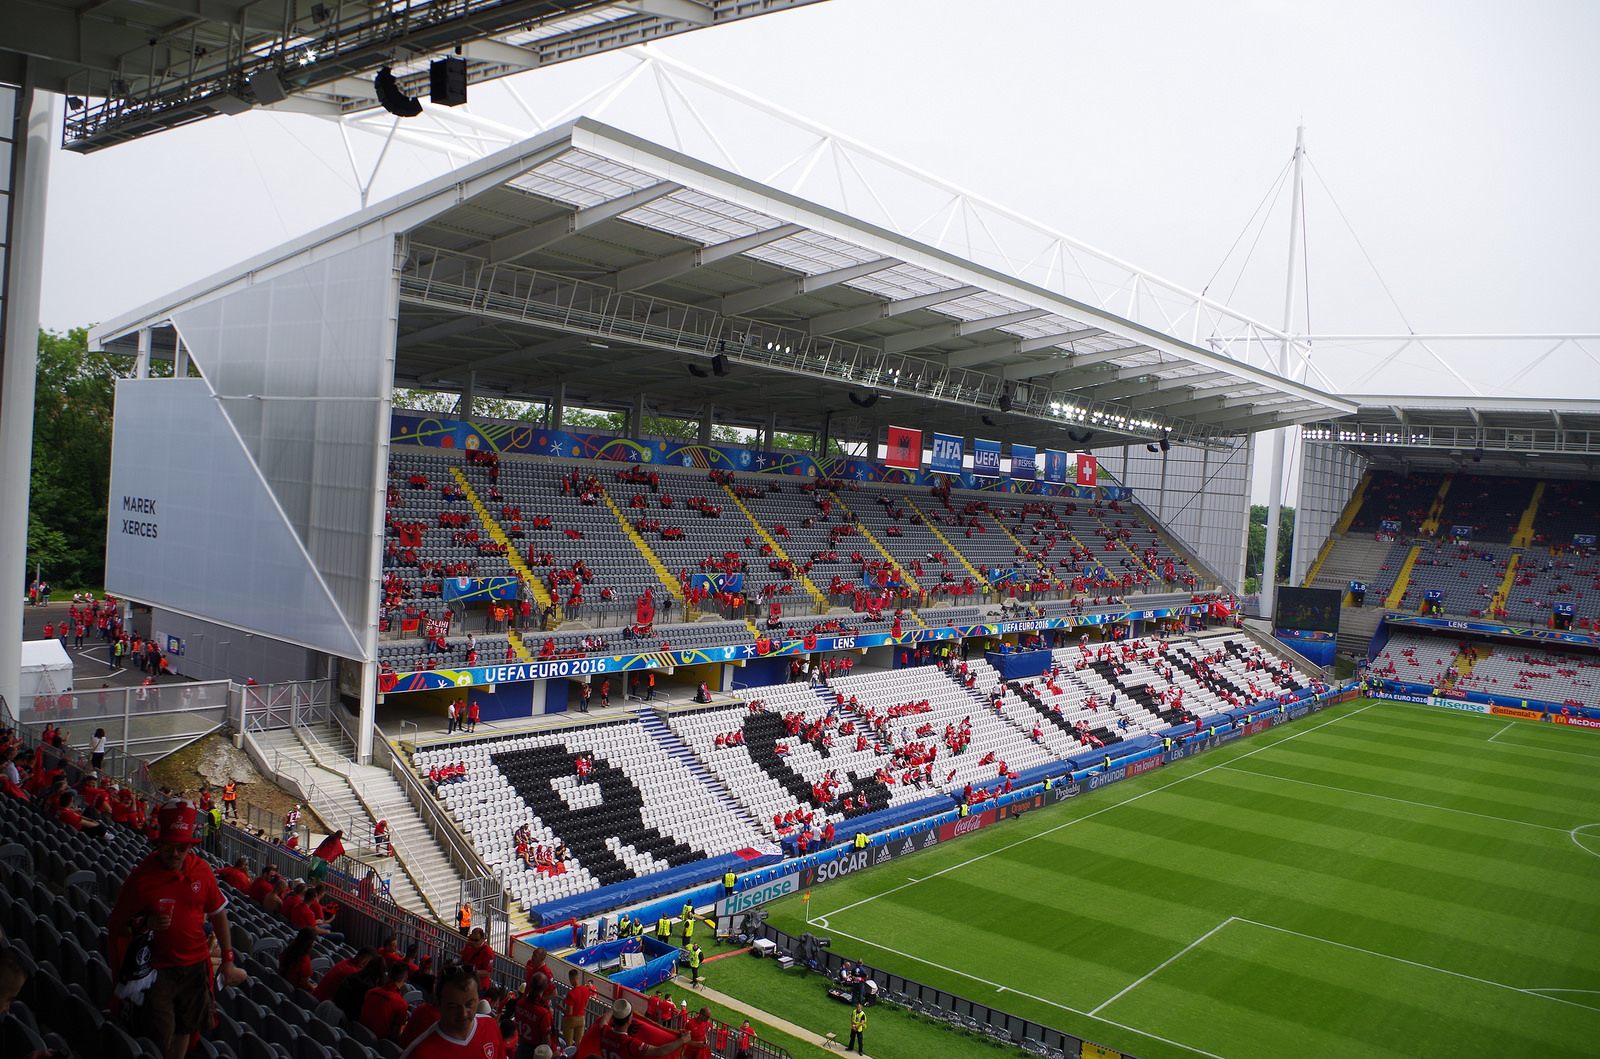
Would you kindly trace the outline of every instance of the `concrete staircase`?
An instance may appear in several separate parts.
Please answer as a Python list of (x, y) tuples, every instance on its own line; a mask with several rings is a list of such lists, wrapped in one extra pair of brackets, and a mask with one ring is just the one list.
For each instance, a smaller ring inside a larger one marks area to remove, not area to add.
[(280, 784), (298, 793), (301, 799), (330, 829), (344, 829), (347, 849), (352, 857), (374, 867), (388, 881), (391, 898), (400, 906), (425, 914), (429, 907), (400, 863), (394, 858), (378, 857), (372, 853), (371, 842), (373, 821), (341, 774), (324, 768), (316, 762), (295, 730), (288, 728), (250, 734), (270, 773), (276, 770)]
[(672, 757), (679, 761), (694, 774), (701, 784), (714, 794), (718, 800), (748, 824), (759, 834), (764, 834), (764, 829), (749, 809), (732, 797), (724, 785), (720, 783), (688, 745), (670, 728), (659, 710), (651, 708), (636, 711), (642, 728)]
[(302, 775), (309, 778), (314, 788), (303, 792), (312, 808), (332, 827), (342, 827), (364, 845), (370, 838), (375, 820), (387, 819), (400, 872), (392, 873), (391, 893), (396, 903), (447, 922), (454, 917), (462, 879), (396, 781), (384, 768), (356, 765), (340, 748), (344, 734), (333, 725), (326, 724), (252, 734), (263, 751), (274, 751), (281, 757), (280, 777), (292, 782)]
[(1305, 587), (1339, 590), (1343, 601), (1337, 644), (1338, 651), (1345, 655), (1364, 656), (1384, 611), (1383, 601), (1369, 592), (1366, 606), (1359, 608), (1349, 606), (1348, 585), (1351, 580), (1371, 581), (1389, 552), (1392, 544), (1374, 540), (1368, 535), (1337, 535), (1331, 538), (1331, 545)]
[(516, 542), (512, 541), (482, 501), (460, 466), (451, 466), (450, 472), (476, 515), (480, 524), (493, 542), (505, 548), (505, 557), (512, 570), (525, 582), (542, 612), (554, 602), (548, 589), (541, 580), (527, 565)]

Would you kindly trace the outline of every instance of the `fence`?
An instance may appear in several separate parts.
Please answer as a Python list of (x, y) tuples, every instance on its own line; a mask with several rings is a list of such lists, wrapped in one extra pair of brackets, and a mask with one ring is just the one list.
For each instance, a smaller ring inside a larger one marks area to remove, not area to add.
[(238, 731), (267, 731), (314, 723), (328, 718), (332, 696), (330, 683), (326, 678), (264, 685), (234, 686), (237, 693), (235, 709), (230, 715)]
[(14, 716), (18, 731), (33, 739), (50, 723), (64, 730), (68, 745), (86, 753), (94, 732), (102, 729), (109, 743), (104, 771), (121, 780), (131, 777), (140, 767), (228, 724), (230, 682), (215, 681), (66, 691), (58, 695), (35, 695), (24, 702)]

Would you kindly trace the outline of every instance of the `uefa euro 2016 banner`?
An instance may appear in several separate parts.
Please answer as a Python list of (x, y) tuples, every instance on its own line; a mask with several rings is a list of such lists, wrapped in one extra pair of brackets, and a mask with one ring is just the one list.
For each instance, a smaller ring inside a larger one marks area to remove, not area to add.
[(831, 637), (809, 637), (772, 643), (763, 655), (753, 643), (683, 651), (666, 651), (632, 655), (598, 656), (380, 675), (379, 693), (391, 694), (543, 679), (582, 679), (594, 675), (708, 664), (734, 663), (755, 658), (919, 644), (977, 636), (996, 636), (1012, 633), (1074, 628), (1193, 615), (1205, 612), (1203, 605), (1188, 604), (1177, 607), (1000, 622), (979, 625), (936, 627), (907, 630), (897, 637), (887, 633)]
[(398, 409), (391, 417), (391, 444), (576, 459), (827, 478), (928, 487), (949, 480), (952, 486), (976, 491), (1013, 492), (1078, 499), (1130, 500), (1133, 492), (1125, 487), (1068, 485), (1069, 454), (1047, 449), (1043, 481), (1036, 481), (1033, 471), (1034, 448), (1012, 445), (1013, 474), (1001, 478), (962, 469), (959, 453), (964, 439), (942, 435), (957, 445), (957, 460), (922, 469), (922, 431), (890, 426), (887, 456), (883, 463), (836, 456), (817, 458), (807, 453), (763, 451), (662, 439), (631, 439), (601, 434), (548, 430), (535, 425), (497, 421), (465, 421)]
[(519, 599), (519, 584), (516, 578), (506, 577), (484, 578), (466, 577), (446, 578), (442, 585), (444, 601), (465, 601), (469, 602), (491, 600), (513, 601)]

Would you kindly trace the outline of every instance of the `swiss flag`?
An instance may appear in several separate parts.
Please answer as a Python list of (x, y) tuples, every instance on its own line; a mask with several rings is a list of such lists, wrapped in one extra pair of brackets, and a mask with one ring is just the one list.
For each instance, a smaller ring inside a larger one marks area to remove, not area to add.
[(884, 461), (886, 466), (913, 469), (920, 467), (922, 452), (922, 431), (892, 425), (888, 427), (886, 456)]
[(1076, 485), (1094, 487), (1097, 483), (1097, 458), (1087, 454), (1078, 454), (1077, 458)]

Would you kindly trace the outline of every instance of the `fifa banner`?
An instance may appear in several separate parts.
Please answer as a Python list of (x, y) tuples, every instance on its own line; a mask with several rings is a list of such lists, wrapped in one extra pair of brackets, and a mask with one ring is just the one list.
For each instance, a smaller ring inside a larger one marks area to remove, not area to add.
[(1035, 447), (1012, 444), (1011, 449), (1011, 477), (1020, 480), (1033, 480), (1036, 476), (1036, 457), (1037, 451)]
[(1065, 451), (1046, 449), (1044, 453), (1043, 480), (1049, 483), (1065, 483), (1067, 479), (1068, 455)]
[(443, 599), (448, 602), (475, 602), (491, 600), (514, 601), (519, 597), (519, 579), (508, 577), (482, 578), (466, 577), (446, 578), (442, 584)]
[(972, 474), (977, 477), (996, 478), (1000, 476), (1001, 443), (995, 441), (975, 438), (973, 442), (973, 459)]
[(922, 435), (920, 430), (891, 425), (888, 427), (886, 452), (884, 462), (886, 466), (916, 470), (921, 467)]
[(1079, 454), (1077, 457), (1076, 484), (1080, 486), (1092, 487), (1097, 485), (1097, 458), (1087, 454)]
[(929, 466), (931, 470), (944, 473), (960, 474), (963, 470), (964, 441), (962, 437), (943, 434), (935, 432), (932, 438)]
[(691, 587), (705, 590), (712, 593), (738, 593), (742, 591), (743, 572), (738, 572), (732, 573), (714, 573), (710, 574), (698, 573), (691, 575)]

